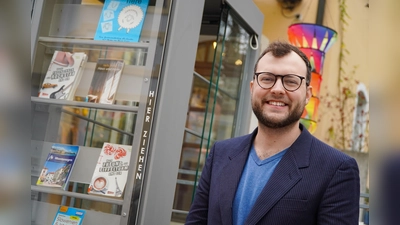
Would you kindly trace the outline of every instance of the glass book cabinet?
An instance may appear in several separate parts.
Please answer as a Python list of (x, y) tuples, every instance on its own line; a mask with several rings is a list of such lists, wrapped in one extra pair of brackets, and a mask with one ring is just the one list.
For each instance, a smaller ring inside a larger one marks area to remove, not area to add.
[[(136, 224), (138, 209), (138, 203), (141, 194), (143, 174), (147, 155), (145, 150), (148, 143), (147, 139), (152, 120), (155, 94), (160, 71), (161, 57), (165, 42), (167, 23), (171, 7), (170, 0), (150, 0), (144, 19), (139, 42), (125, 42), (94, 40), (96, 30), (103, 7), (104, 1), (91, 0), (35, 0), (33, 8), (32, 20), (31, 79), (31, 113), (32, 117), (31, 140), (31, 192), (32, 224), (51, 224), (60, 205), (78, 208), (86, 210), (84, 224)], [(114, 198), (86, 194), (102, 146), (104, 142), (133, 146), (125, 192), (122, 198)], [(44, 79), (55, 51), (76, 52), (85, 52), (88, 60), (83, 66), (82, 77), (71, 100), (46, 98), (39, 98), (38, 94), (43, 85)], [(36, 183), (52, 144), (78, 145), (80, 149), (79, 154), (74, 166), (66, 189), (38, 186)], [(100, 58), (124, 60), (124, 67), (114, 99), (110, 104), (92, 102), (87, 96), (97, 63)]]

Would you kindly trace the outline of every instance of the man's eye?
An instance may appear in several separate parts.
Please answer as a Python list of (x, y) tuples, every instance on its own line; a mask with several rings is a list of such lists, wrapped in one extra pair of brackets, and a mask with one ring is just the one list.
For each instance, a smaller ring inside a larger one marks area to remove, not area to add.
[(286, 83), (291, 84), (297, 84), (299, 83), (295, 80), (287, 80)]
[(284, 82), (287, 84), (294, 85), (295, 84), (299, 84), (300, 81), (298, 79), (294, 78), (286, 78)]
[(270, 77), (263, 77), (262, 76), (261, 81), (268, 82), (273, 82), (274, 80), (274, 78)]

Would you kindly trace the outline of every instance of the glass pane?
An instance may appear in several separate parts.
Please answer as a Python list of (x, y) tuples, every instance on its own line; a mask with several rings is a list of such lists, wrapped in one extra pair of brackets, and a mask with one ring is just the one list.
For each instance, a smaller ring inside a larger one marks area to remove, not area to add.
[[(134, 128), (136, 121), (137, 113), (133, 112), (103, 110), (97, 109), (70, 106), (54, 105), (42, 103), (32, 103), (32, 106), (35, 110), (32, 116), (32, 136), (31, 143), (33, 151), (31, 157), (31, 184), (35, 185), (49, 150), (49, 146), (53, 143), (57, 143), (81, 146), (79, 154), (83, 154), (90, 157), (96, 161), (98, 157), (99, 150), (105, 142), (120, 144), (132, 145)], [(59, 205), (67, 205), (84, 209), (89, 209), (114, 214), (118, 214), (121, 209), (121, 206), (109, 203), (64, 196), (57, 194), (33, 191), (34, 200)], [(70, 180), (67, 191), (78, 193), (87, 194), (87, 190), (93, 170), (88, 158), (81, 160), (78, 156), (78, 160), (74, 168), (82, 167), (88, 169), (83, 171), (72, 170)], [(50, 129), (42, 129), (47, 127)], [(84, 162), (88, 162), (87, 166)]]
[[(242, 84), (242, 78), (244, 75), (244, 69), (246, 62), (246, 54), (250, 51), (248, 45), (250, 35), (239, 24), (230, 13), (229, 9), (225, 8), (222, 15), (219, 29), (219, 33), (215, 40), (209, 37), (200, 37), (207, 40), (200, 43), (199, 42), (191, 95), (182, 151), (172, 216), (172, 221), (183, 223), (190, 208), (191, 202), (209, 150), (215, 141), (229, 138), (234, 135), (236, 121), (239, 119), (237, 113)], [(212, 63), (210, 60), (212, 55)]]
[[(207, 142), (199, 137), (191, 136), (193, 142), (184, 142), (181, 157), (181, 161), (179, 167), (178, 178), (176, 186), (174, 203), (173, 208), (172, 217), (172, 221), (182, 223), (184, 223), (188, 211), (189, 211), (191, 203), (195, 190), (194, 186), (197, 182), (200, 177), (201, 173), (198, 169), (203, 167), (206, 159), (207, 150), (201, 147), (201, 143)], [(189, 132), (185, 132), (185, 140), (187, 135), (190, 135)]]
[[(45, 81), (45, 77), (55, 51), (76, 52), (84, 52), (87, 56), (87, 61), (84, 66), (80, 80), (73, 97), (74, 101), (88, 101), (87, 97), (89, 93), (89, 89), (91, 85), (92, 80), (95, 75), (95, 71), (96, 65), (99, 59), (119, 59), (123, 60), (124, 64), (113, 104), (126, 100), (135, 101), (139, 102), (143, 81), (146, 71), (145, 67), (147, 55), (147, 48), (141, 47), (134, 48), (116, 47), (101, 46), (84, 44), (72, 44), (67, 42), (59, 43), (55, 43), (42, 41), (38, 43), (37, 51), (45, 53), (41, 56), (41, 60), (35, 61), (33, 69), (31, 84), (31, 96), (37, 97)], [(53, 89), (57, 91), (58, 87)]]
[(225, 30), (220, 30), (220, 36), (225, 32), (225, 37), (219, 39), (218, 44), (220, 47), (217, 46), (217, 51), (220, 57), (216, 57), (214, 63), (216, 71), (219, 75), (213, 77), (213, 82), (217, 84), (217, 79), (219, 79), (218, 86), (219, 89), (224, 91), (228, 94), (233, 98), (237, 98), (239, 92), (244, 66), (246, 62), (246, 56), (249, 51), (249, 35), (247, 31), (234, 20), (230, 13), (228, 15)]
[[(209, 99), (214, 102), (212, 110), (208, 111), (213, 115), (206, 117), (212, 120), (210, 130), (210, 136), (209, 140), (220, 140), (233, 137), (237, 118), (237, 110), (239, 97), (241, 92), (242, 80), (246, 63), (246, 58), (247, 54), (250, 50), (248, 45), (250, 36), (248, 32), (238, 23), (228, 9), (223, 17), (227, 20), (221, 22), (216, 50), (216, 55), (214, 61), (212, 80), (214, 85), (212, 84)], [(211, 147), (212, 143), (207, 143), (207, 150)]]

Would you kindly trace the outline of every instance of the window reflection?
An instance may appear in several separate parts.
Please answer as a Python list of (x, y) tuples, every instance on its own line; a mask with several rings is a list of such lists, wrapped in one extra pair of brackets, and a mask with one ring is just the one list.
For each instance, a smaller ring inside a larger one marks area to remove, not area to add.
[(186, 130), (183, 139), (183, 143), (174, 203), (172, 217), (172, 221), (183, 223), (190, 208), (194, 192), (209, 150), (216, 140), (221, 140), (233, 137), (238, 116), (238, 107), (245, 67), (246, 65), (246, 57), (250, 51), (248, 46), (250, 35), (237, 22), (229, 13), (226, 22), (221, 22), (220, 29), (220, 33), (218, 37), (200, 36), (200, 41), (197, 52), (195, 66), (193, 76), (192, 91), (189, 102), (189, 107), (186, 124)]

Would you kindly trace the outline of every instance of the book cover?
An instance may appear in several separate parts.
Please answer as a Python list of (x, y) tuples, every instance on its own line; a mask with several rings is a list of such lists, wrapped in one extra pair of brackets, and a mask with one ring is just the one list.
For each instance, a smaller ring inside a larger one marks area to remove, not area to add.
[(93, 76), (87, 97), (89, 102), (101, 103), (108, 104), (112, 104), (114, 101), (118, 86), (122, 73), (124, 66), (123, 60), (113, 59), (98, 59), (94, 72)]
[(124, 191), (127, 178), (131, 152), (133, 147), (129, 145), (124, 145), (108, 143), (105, 142), (102, 148), (92, 177), (91, 182), (88, 188), (88, 193), (111, 197), (121, 197)]
[(56, 214), (53, 222), (52, 225), (81, 225), (84, 218), (86, 212), (85, 210), (64, 206), (60, 206)]
[(55, 51), (41, 86), (38, 97), (44, 98), (59, 99), (63, 99), (72, 100), (74, 93), (81, 78), (84, 66), (87, 61), (87, 55), (83, 52), (75, 52), (75, 53), (60, 51)]
[(67, 186), (69, 178), (75, 162), (78, 156), (79, 150), (79, 146), (60, 144), (56, 143), (52, 145), (52, 146), (40, 174), (36, 184), (39, 186), (60, 187), (65, 190)]
[(105, 40), (109, 41), (132, 42), (138, 42), (140, 37), (143, 25), (144, 20), (149, 2), (149, 0), (105, 0), (98, 24), (98, 26), (93, 40)]

